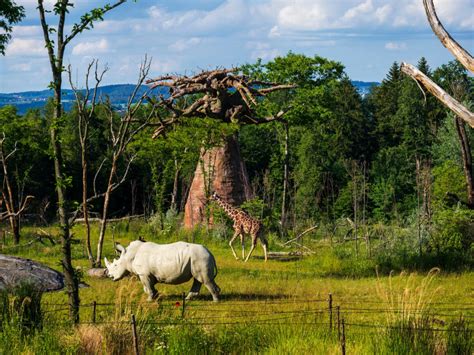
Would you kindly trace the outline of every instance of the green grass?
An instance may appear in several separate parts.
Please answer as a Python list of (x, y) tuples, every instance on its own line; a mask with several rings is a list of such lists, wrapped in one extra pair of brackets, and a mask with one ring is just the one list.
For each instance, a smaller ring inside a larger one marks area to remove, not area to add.
[[(21, 353), (122, 353), (131, 351), (131, 330), (129, 322), (132, 312), (137, 316), (140, 347), (148, 353), (180, 354), (185, 353), (258, 353), (275, 354), (288, 353), (301, 354), (320, 353), (339, 354), (341, 345), (335, 328), (329, 331), (327, 295), (332, 294), (334, 306), (340, 306), (341, 314), (346, 323), (346, 348), (348, 353), (427, 353), (434, 351), (453, 353), (450, 349), (461, 349), (456, 353), (472, 352), (472, 321), (474, 314), (474, 275), (471, 271), (456, 273), (441, 272), (430, 278), (425, 272), (376, 276), (377, 258), (366, 258), (363, 247), (360, 255), (356, 256), (351, 245), (331, 245), (325, 240), (305, 240), (305, 245), (316, 253), (292, 262), (269, 261), (253, 258), (246, 263), (234, 259), (225, 239), (209, 235), (203, 229), (192, 232), (177, 231), (171, 228), (162, 233), (152, 226), (136, 221), (129, 223), (122, 222), (113, 227), (114, 240), (126, 244), (141, 236), (150, 241), (162, 243), (180, 240), (194, 241), (207, 246), (215, 256), (219, 270), (216, 281), (222, 290), (222, 302), (214, 303), (205, 287), (198, 299), (187, 303), (185, 318), (181, 318), (181, 294), (189, 290), (191, 282), (181, 285), (157, 285), (160, 296), (157, 302), (148, 303), (138, 280), (132, 277), (116, 282), (106, 279), (95, 279), (85, 276), (84, 280), (90, 287), (81, 289), (81, 325), (76, 328), (69, 326), (66, 307), (67, 297), (63, 291), (43, 295), (44, 327), (22, 339), (17, 337), (13, 342), (14, 326), (4, 327), (0, 340), (0, 353), (7, 353), (12, 349)], [(2, 252), (35, 259), (59, 270), (60, 246), (45, 241), (24, 247), (6, 247)], [(73, 233), (79, 243), (73, 245), (74, 265), (85, 272), (88, 267), (83, 240), (84, 231), (82, 226), (75, 226)], [(110, 228), (104, 248), (104, 257), (114, 258), (112, 232)], [(109, 304), (97, 308), (97, 324), (88, 324), (92, 318), (91, 303), (95, 301), (100, 304)], [(36, 232), (36, 228), (24, 228), (22, 243), (26, 243)], [(284, 250), (276, 239), (270, 239), (270, 250)], [(58, 235), (58, 229), (47, 228), (52, 235)], [(261, 256), (263, 251), (259, 245), (254, 255)], [(428, 332), (423, 329), (437, 328), (441, 331)], [(98, 232), (95, 224), (92, 235), (96, 237)], [(337, 321), (334, 310), (333, 325)]]

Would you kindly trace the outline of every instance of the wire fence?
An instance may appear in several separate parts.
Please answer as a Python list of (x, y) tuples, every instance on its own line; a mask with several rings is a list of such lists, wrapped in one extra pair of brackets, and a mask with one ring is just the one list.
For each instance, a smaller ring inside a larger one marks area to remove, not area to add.
[[(386, 330), (391, 329), (404, 329), (404, 326), (394, 326), (387, 323), (387, 315), (391, 314), (400, 317), (406, 316), (419, 317), (426, 316), (435, 324), (440, 325), (431, 327), (421, 326), (416, 327), (416, 331), (424, 331), (445, 332), (450, 330), (445, 326), (448, 322), (457, 319), (463, 320), (468, 326), (467, 331), (474, 331), (470, 326), (474, 317), (474, 303), (429, 303), (429, 309), (411, 309), (395, 308), (391, 303), (379, 301), (363, 302), (373, 306), (356, 307), (354, 301), (340, 301), (336, 307), (331, 294), (328, 299), (307, 299), (228, 301), (223, 301), (218, 303), (186, 301), (184, 297), (178, 301), (163, 300), (159, 303), (155, 302), (125, 302), (119, 303), (95, 302), (81, 305), (81, 309), (90, 309), (90, 321), (83, 321), (79, 324), (130, 324), (130, 320), (106, 320), (97, 318), (101, 310), (109, 314), (112, 308), (127, 308), (130, 314), (132, 308), (136, 311), (153, 308), (162, 313), (166, 312), (173, 317), (157, 321), (143, 320), (139, 321), (139, 325), (181, 326), (194, 325), (204, 326), (211, 325), (236, 325), (249, 324), (286, 326), (297, 325), (325, 326), (329, 329), (340, 329), (342, 319), (353, 320), (345, 323), (345, 327), (365, 328)], [(69, 310), (66, 303), (43, 303), (43, 313), (47, 314), (65, 312)], [(279, 307), (293, 305), (295, 309), (279, 309)], [(404, 303), (405, 307), (411, 306), (416, 307), (416, 303)], [(381, 322), (374, 322), (373, 318), (381, 318)], [(371, 316), (371, 321), (365, 320), (365, 316)], [(405, 329), (413, 329), (412, 326)]]

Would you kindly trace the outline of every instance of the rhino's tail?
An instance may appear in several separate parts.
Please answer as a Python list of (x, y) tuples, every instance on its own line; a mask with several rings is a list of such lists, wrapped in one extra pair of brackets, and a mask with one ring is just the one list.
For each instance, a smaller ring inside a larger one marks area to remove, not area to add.
[(217, 264), (216, 263), (215, 258), (214, 261), (214, 278), (217, 276), (218, 272)]

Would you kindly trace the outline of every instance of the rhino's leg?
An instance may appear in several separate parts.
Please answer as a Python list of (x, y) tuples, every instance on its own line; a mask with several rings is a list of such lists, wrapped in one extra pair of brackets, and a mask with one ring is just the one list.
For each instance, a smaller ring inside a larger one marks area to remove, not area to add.
[(193, 284), (190, 291), (185, 299), (190, 300), (195, 296), (199, 295), (200, 290), (202, 285), (202, 283), (195, 278), (194, 279)]
[(151, 301), (157, 297), (158, 293), (154, 287), (155, 282), (154, 281), (150, 276), (144, 275), (139, 275), (140, 281), (142, 282), (144, 291), (148, 296), (148, 301)]
[(215, 302), (219, 301), (219, 297), (220, 289), (216, 283), (212, 280), (208, 280), (210, 281), (204, 283), (207, 289), (208, 289), (212, 296), (214, 302)]

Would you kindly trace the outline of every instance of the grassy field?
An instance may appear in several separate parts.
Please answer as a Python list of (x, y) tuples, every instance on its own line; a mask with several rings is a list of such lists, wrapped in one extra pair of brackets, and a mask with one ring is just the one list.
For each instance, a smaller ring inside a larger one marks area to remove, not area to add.
[[(138, 280), (134, 276), (117, 282), (106, 279), (96, 279), (85, 276), (88, 265), (82, 242), (74, 244), (75, 265), (83, 271), (83, 281), (91, 287), (81, 289), (81, 324), (74, 328), (68, 323), (66, 294), (62, 292), (45, 294), (41, 302), (44, 315), (43, 328), (19, 337), (17, 327), (4, 323), (0, 341), (0, 353), (131, 353), (132, 347), (131, 314), (137, 317), (139, 345), (143, 353), (254, 353), (283, 354), (319, 353), (340, 354), (342, 345), (342, 318), (344, 322), (345, 347), (348, 354), (391, 353), (471, 353), (473, 349), (472, 324), (474, 313), (474, 273), (468, 271), (461, 273), (448, 273), (435, 269), (429, 272), (376, 274), (376, 261), (363, 255), (355, 256), (351, 245), (332, 246), (324, 239), (305, 240), (305, 245), (316, 252), (299, 260), (283, 261), (270, 260), (266, 263), (259, 258), (252, 258), (247, 264), (234, 259), (225, 239), (207, 235), (202, 231), (191, 233), (166, 231), (158, 233), (142, 222), (116, 224), (111, 230), (103, 252), (109, 259), (114, 257), (112, 237), (125, 245), (140, 235), (151, 241), (160, 243), (182, 240), (193, 241), (206, 245), (216, 257), (219, 272), (216, 281), (222, 290), (221, 302), (213, 303), (209, 293), (203, 286), (201, 297), (186, 303), (183, 313), (182, 294), (190, 290), (191, 282), (181, 285), (156, 285), (161, 297), (155, 302), (148, 303)], [(25, 247), (5, 246), (3, 253), (28, 257), (59, 269), (60, 245), (52, 246), (46, 239), (45, 244), (34, 243)], [(33, 238), (36, 228), (25, 228), (22, 244)], [(75, 239), (81, 240), (83, 233), (81, 225), (74, 228)], [(286, 250), (275, 240), (271, 240), (270, 250)], [(332, 298), (332, 328), (330, 327), (329, 294)], [(97, 303), (95, 321), (93, 324), (93, 302)], [(254, 256), (262, 256), (262, 250), (259, 245)], [(57, 231), (49, 227), (50, 234), (56, 235)]]

